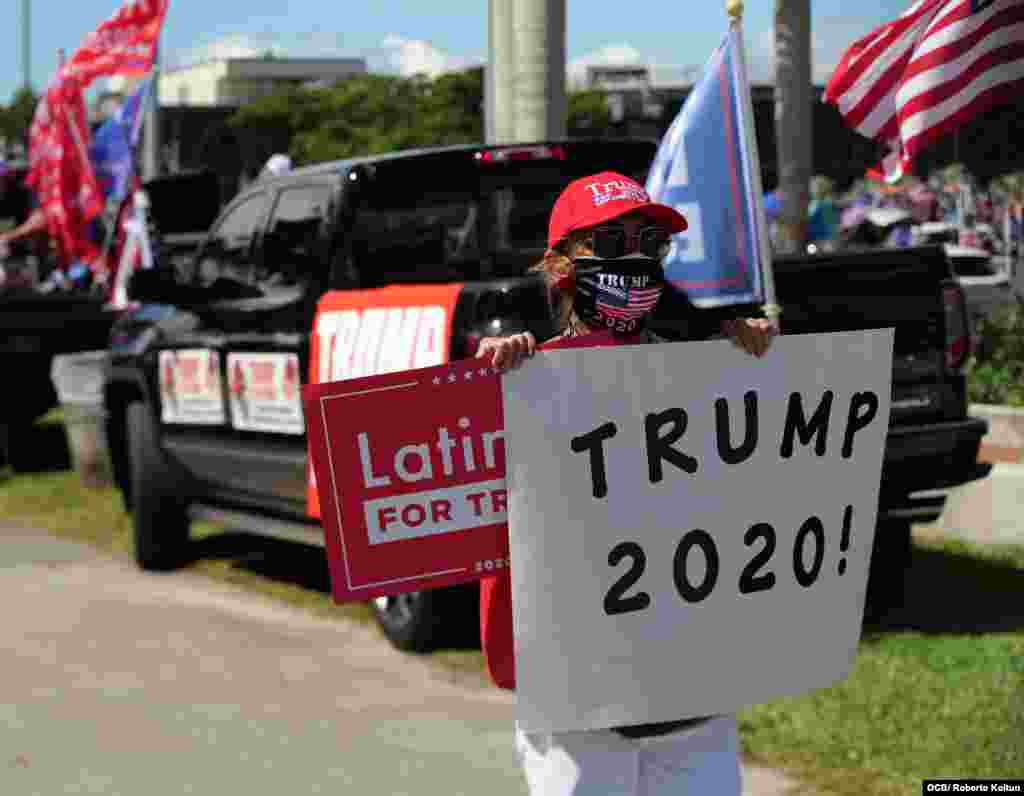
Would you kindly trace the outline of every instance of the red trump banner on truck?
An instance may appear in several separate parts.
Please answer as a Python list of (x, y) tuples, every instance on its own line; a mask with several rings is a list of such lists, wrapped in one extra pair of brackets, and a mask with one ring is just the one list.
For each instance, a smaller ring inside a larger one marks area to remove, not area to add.
[(507, 501), (501, 389), (499, 377), (484, 358), (419, 369), (303, 387), (303, 397), (312, 461), (315, 470), (334, 598), (339, 602), (364, 601), (374, 597), (464, 583), (508, 565)]
[[(331, 382), (439, 365), (448, 360), (453, 315), (462, 284), (437, 285), (398, 285), (363, 291), (331, 291), (323, 295), (318, 305), (311, 342), (309, 383)], [(307, 489), (307, 513), (313, 517), (321, 517), (321, 504), (318, 493), (315, 468), (310, 467)]]

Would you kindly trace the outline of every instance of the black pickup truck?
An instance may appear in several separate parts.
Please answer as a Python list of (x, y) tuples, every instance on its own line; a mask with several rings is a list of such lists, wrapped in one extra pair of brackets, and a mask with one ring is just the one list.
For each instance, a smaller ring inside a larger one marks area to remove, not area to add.
[[(529, 329), (541, 340), (553, 332), (547, 296), (539, 280), (523, 274), (543, 253), (547, 217), (556, 196), (570, 179), (611, 168), (643, 180), (657, 146), (650, 140), (574, 140), (512, 147), (461, 147), (416, 151), (320, 164), (248, 186), (226, 207), (186, 268), (140, 272), (129, 289), (141, 305), (113, 329), (105, 395), (115, 475), (133, 519), (137, 564), (146, 569), (170, 569), (187, 558), (190, 522), (197, 517), (314, 544), (324, 544), (296, 385), (426, 366), (472, 355), (481, 337)], [(944, 505), (940, 490), (985, 475), (975, 462), (986, 422), (968, 418), (963, 374), (970, 339), (963, 299), (940, 247), (778, 259), (774, 269), (784, 331), (797, 334), (895, 326), (893, 399), (869, 602), (873, 615), (898, 601), (910, 550), (910, 521), (936, 519)], [(377, 600), (374, 604), (383, 631), (400, 649), (423, 650), (437, 643), (441, 622), (454, 603), (476, 599), (474, 590), (462, 587)], [(666, 294), (657, 309), (657, 329), (668, 338), (687, 336), (677, 320), (683, 295)]]
[[(25, 435), (34, 420), (57, 405), (58, 398), (51, 380), (51, 364), (56, 355), (106, 349), (114, 322), (121, 313), (110, 305), (105, 291), (88, 289), (40, 291), (38, 284), (5, 289), (0, 286), (0, 369), (11, 376), (11, 388), (0, 392), (0, 465), (9, 464), (17, 469), (30, 442)], [(150, 213), (155, 227), (164, 231), (164, 254), (169, 259), (179, 256), (183, 248), (196, 242), (187, 231), (206, 227), (215, 219), (220, 208), (216, 175), (206, 171), (153, 178), (142, 185), (150, 198)], [(26, 259), (29, 249), (19, 243), (12, 261)], [(183, 206), (180, 200), (184, 194), (191, 200)]]

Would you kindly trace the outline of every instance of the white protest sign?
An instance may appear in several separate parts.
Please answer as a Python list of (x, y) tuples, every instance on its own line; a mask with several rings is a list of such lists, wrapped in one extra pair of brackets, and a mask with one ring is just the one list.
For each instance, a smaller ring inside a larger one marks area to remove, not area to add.
[(744, 355), (723, 341), (543, 352), (503, 378), (503, 390), (517, 680), (517, 719), (525, 731), (581, 730), (732, 712), (744, 706), (829, 685), (849, 673), (859, 638), (889, 414), (893, 331), (887, 330), (779, 337), (763, 360)]

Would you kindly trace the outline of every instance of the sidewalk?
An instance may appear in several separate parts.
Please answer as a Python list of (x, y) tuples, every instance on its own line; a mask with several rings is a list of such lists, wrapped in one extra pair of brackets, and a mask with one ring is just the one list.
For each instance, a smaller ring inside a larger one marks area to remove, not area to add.
[(944, 511), (938, 522), (920, 525), (921, 530), (926, 533), (939, 533), (982, 544), (1024, 544), (1024, 412), (1007, 408), (972, 405), (969, 414), (986, 418), (990, 424), (990, 430), (983, 440), (978, 460), (993, 464), (993, 469), (987, 477), (950, 491)]
[[(130, 563), (40, 533), (0, 528), (0, 603), (8, 607), (0, 652), (0, 742), (0, 792), (24, 796), (69, 793), (136, 796), (310, 793), (439, 796), (525, 796), (526, 789), (512, 749), (512, 697), (501, 691), (456, 681), (426, 659), (397, 653), (371, 628), (344, 621), (328, 621), (186, 572), (159, 577), (138, 572)], [(782, 796), (790, 783), (774, 770), (745, 766), (744, 796)]]

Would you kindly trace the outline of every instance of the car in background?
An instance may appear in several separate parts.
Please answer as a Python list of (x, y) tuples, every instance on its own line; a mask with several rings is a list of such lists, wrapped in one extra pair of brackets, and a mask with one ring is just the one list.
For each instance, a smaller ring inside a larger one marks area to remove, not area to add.
[(998, 309), (1020, 306), (1023, 298), (1017, 294), (1014, 288), (1007, 258), (995, 255), (986, 247), (960, 245), (960, 231), (957, 225), (946, 222), (927, 222), (914, 228), (913, 241), (915, 245), (942, 244), (950, 263), (952, 273), (964, 292), (973, 328), (979, 320), (989, 317)]

